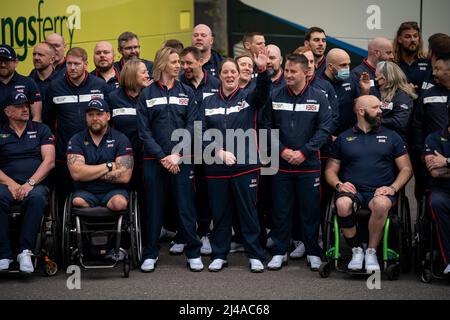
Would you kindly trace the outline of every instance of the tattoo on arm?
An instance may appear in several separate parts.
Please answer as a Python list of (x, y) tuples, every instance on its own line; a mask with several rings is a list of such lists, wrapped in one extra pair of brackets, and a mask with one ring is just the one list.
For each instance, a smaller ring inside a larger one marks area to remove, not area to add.
[(106, 174), (102, 177), (101, 178), (102, 181), (110, 183), (117, 183), (118, 181), (127, 170), (133, 169), (134, 162), (133, 160), (133, 156), (121, 156), (123, 157), (116, 158), (116, 163), (117, 169)]
[(79, 164), (85, 164), (84, 157), (78, 154), (68, 154), (67, 157), (67, 164), (68, 166), (72, 166), (78, 163)]
[(116, 183), (116, 182), (121, 176), (123, 172), (122, 170), (117, 170), (110, 172), (106, 174), (102, 177), (99, 179), (105, 182), (112, 183)]
[(127, 155), (129, 156), (124, 156), (117, 158), (116, 157), (116, 161), (117, 169), (121, 169), (124, 168), (125, 170), (133, 168), (134, 164), (133, 156)]

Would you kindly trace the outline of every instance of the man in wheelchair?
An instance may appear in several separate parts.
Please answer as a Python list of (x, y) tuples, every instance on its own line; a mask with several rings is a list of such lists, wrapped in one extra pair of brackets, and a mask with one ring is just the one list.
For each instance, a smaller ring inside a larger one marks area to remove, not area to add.
[(20, 92), (13, 92), (8, 97), (3, 110), (8, 118), (8, 123), (0, 128), (0, 271), (5, 271), (9, 269), (13, 254), (10, 243), (8, 217), (12, 205), (20, 203), (25, 213), (20, 233), (17, 260), (20, 272), (33, 273), (34, 267), (31, 258), (36, 239), (48, 202), (49, 190), (46, 184), (46, 179), (55, 164), (55, 155), (54, 138), (49, 128), (45, 125), (30, 120), (30, 104), (26, 96)]
[[(450, 123), (447, 129), (440, 130), (431, 134), (426, 138), (425, 145), (424, 159), (431, 176), (430, 183), (430, 192), (429, 201), (432, 217), (436, 224), (438, 236), (438, 240), (442, 255), (446, 267), (443, 272), (444, 275), (450, 275), (450, 186)], [(450, 107), (448, 110), (450, 120)]]
[[(352, 250), (352, 258), (347, 269), (354, 271), (362, 271), (364, 262), (367, 273), (380, 270), (376, 250), (381, 240), (384, 226), (390, 209), (394, 205), (398, 191), (407, 183), (412, 174), (411, 163), (404, 143), (399, 135), (393, 131), (381, 126), (381, 103), (377, 97), (368, 95), (359, 97), (356, 101), (354, 110), (357, 116), (357, 122), (354, 127), (345, 131), (337, 137), (333, 147), (333, 153), (328, 162), (325, 173), (327, 182), (336, 189), (336, 205), (339, 224), (346, 242)], [(357, 233), (355, 213), (356, 209), (355, 205), (369, 208), (371, 212), (368, 226), (369, 234), (369, 240), (367, 249), (365, 253)]]
[(108, 104), (102, 99), (94, 99), (89, 102), (86, 112), (87, 129), (74, 135), (69, 142), (67, 152), (67, 165), (74, 182), (74, 192), (72, 198), (72, 206), (80, 208), (105, 207), (113, 211), (120, 211), (127, 210), (129, 198), (127, 184), (131, 179), (133, 167), (133, 150), (130, 142), (124, 134), (110, 127), (108, 123), (111, 117)]

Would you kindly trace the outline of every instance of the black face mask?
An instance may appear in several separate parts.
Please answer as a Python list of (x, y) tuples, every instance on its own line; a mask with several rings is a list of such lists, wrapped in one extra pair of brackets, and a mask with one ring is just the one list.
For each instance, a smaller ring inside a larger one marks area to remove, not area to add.
[(374, 117), (370, 116), (366, 111), (364, 114), (364, 118), (366, 121), (372, 128), (372, 129), (375, 128), (379, 127), (381, 123), (381, 117)]

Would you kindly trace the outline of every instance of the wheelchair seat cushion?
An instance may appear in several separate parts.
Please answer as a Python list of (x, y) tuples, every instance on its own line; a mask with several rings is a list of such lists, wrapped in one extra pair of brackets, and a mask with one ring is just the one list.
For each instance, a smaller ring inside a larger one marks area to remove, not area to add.
[(102, 218), (113, 217), (124, 216), (128, 214), (128, 211), (113, 211), (105, 207), (93, 207), (89, 208), (72, 208), (72, 215), (82, 217), (93, 217)]

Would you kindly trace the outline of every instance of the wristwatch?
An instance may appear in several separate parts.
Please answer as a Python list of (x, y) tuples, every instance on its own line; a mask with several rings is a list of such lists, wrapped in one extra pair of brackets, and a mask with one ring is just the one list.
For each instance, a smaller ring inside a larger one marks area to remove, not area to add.
[(340, 187), (343, 183), (342, 182), (338, 182), (335, 186), (335, 189), (339, 192)]
[(447, 168), (450, 168), (450, 157), (448, 158), (447, 159), (447, 166), (446, 164)]
[(107, 162), (106, 165), (108, 169), (109, 173), (110, 172), (113, 170), (113, 166), (112, 162)]
[(31, 187), (34, 187), (36, 183), (34, 179), (31, 178), (26, 181)]

